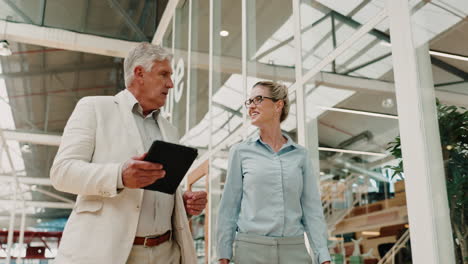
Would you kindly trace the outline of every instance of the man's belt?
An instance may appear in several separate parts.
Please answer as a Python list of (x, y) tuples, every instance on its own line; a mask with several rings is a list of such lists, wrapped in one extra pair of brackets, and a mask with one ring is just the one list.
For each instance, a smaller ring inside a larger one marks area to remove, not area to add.
[(171, 238), (172, 232), (170, 231), (168, 231), (162, 235), (156, 236), (139, 237), (135, 237), (134, 243), (132, 244), (137, 245), (142, 245), (145, 247), (152, 247), (157, 246), (167, 241)]

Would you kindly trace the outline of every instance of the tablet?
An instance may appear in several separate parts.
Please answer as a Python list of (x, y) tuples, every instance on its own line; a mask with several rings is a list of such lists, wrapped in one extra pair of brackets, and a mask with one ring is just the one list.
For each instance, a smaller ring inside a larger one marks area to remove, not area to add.
[(156, 182), (145, 187), (143, 189), (162, 192), (169, 194), (174, 194), (185, 175), (198, 155), (198, 151), (197, 149), (181, 145), (158, 140), (155, 140), (149, 150), (147, 155), (144, 160), (155, 163), (159, 163), (163, 165), (163, 168), (166, 172), (165, 177), (156, 181)]

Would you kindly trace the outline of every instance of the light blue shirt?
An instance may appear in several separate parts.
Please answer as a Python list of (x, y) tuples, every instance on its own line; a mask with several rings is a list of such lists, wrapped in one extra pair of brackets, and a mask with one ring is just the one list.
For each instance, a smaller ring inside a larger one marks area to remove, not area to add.
[(311, 159), (306, 149), (295, 143), (286, 134), (287, 141), (276, 154), (269, 145), (265, 143), (256, 135), (239, 144), (234, 145), (230, 151), (227, 179), (219, 208), (219, 214), (217, 222), (217, 253), (218, 259), (232, 259), (232, 248), (236, 232), (274, 237), (288, 237), (301, 236), (306, 232), (312, 249), (320, 264), (331, 259), (327, 246), (327, 227), (323, 215), (323, 210), (317, 185), (317, 181), (312, 170)]

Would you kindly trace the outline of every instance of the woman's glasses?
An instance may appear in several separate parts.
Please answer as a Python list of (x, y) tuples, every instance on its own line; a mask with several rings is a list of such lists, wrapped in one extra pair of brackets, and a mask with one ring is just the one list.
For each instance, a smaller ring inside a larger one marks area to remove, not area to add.
[(260, 96), (256, 96), (252, 99), (247, 99), (244, 103), (245, 107), (249, 107), (252, 103), (256, 105), (258, 105), (263, 102), (264, 99), (269, 99), (275, 102), (279, 100), (273, 98), (259, 95)]

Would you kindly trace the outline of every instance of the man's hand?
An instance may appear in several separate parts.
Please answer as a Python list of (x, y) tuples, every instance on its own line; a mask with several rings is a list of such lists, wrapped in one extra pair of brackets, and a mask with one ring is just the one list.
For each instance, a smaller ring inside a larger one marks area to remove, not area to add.
[(229, 264), (230, 260), (228, 259), (219, 259), (219, 264)]
[(143, 154), (144, 155), (133, 157), (124, 163), (122, 170), (122, 181), (123, 185), (127, 188), (139, 188), (144, 187), (153, 183), (157, 180), (162, 178), (166, 175), (162, 165), (160, 164), (143, 161), (147, 153)]
[(206, 206), (207, 202), (207, 193), (203, 191), (194, 192), (188, 191), (186, 191), (183, 196), (184, 204), (187, 214), (192, 215), (199, 215), (203, 211)]

